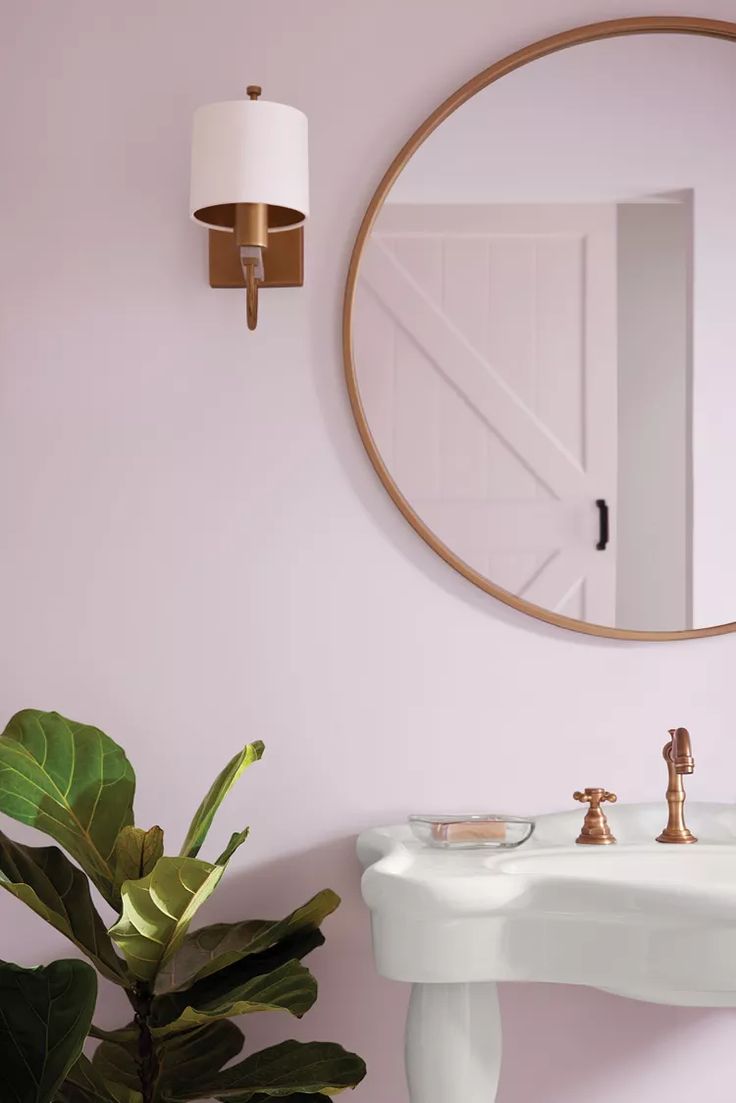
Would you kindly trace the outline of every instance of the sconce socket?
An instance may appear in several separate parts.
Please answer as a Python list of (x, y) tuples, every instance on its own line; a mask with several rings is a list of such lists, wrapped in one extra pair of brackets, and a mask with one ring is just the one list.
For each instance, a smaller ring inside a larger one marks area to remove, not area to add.
[(235, 217), (234, 228), (235, 242), (237, 246), (253, 246), (261, 248), (268, 248), (268, 206), (264, 203), (237, 203), (235, 207)]

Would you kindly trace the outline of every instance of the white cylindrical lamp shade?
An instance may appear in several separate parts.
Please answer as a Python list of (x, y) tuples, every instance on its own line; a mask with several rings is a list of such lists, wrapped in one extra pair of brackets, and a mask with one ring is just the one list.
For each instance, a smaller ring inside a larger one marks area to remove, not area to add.
[(199, 108), (194, 115), (191, 169), (190, 214), (193, 219), (213, 229), (233, 230), (236, 203), (262, 203), (268, 206), (269, 231), (288, 230), (303, 223), (309, 213), (308, 148), (307, 117), (297, 109), (287, 105), (261, 100), (236, 100), (209, 104)]

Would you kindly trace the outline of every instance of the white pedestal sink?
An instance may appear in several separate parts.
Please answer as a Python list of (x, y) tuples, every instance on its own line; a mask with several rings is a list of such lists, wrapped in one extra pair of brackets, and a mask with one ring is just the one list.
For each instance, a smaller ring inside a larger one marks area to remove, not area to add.
[(586, 985), (636, 999), (682, 1006), (736, 1007), (736, 805), (687, 803), (687, 819), (700, 841), (693, 845), (661, 845), (654, 841), (668, 817), (664, 800), (651, 805), (614, 805), (607, 814), (618, 843), (612, 846), (583, 847), (574, 845), (582, 820), (580, 809), (538, 817), (536, 835), (518, 850), (438, 850), (421, 846), (406, 825), (372, 830), (360, 835), (357, 851), (364, 866), (363, 897), (371, 911), (375, 960), (381, 975), (413, 984), (406, 1038), (407, 1072), (411, 1103), (491, 1103), (495, 1099), (501, 1062), (501, 1027), (496, 990), (496, 981), (530, 981)]

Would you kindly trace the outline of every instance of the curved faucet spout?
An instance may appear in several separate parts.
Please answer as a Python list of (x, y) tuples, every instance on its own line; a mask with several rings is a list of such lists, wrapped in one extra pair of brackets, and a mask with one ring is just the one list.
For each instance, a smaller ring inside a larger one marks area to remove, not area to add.
[(681, 727), (676, 729), (669, 729), (670, 740), (663, 749), (665, 759), (671, 762), (676, 774), (693, 774), (695, 766), (689, 733), (686, 728)]

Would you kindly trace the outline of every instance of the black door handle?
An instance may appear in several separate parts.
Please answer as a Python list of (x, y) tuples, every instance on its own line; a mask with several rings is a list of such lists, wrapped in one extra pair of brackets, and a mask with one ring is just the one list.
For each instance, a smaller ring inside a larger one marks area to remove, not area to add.
[(599, 513), (599, 538), (595, 548), (598, 550), (605, 550), (609, 542), (610, 535), (609, 532), (609, 508), (605, 499), (597, 499), (596, 503)]

